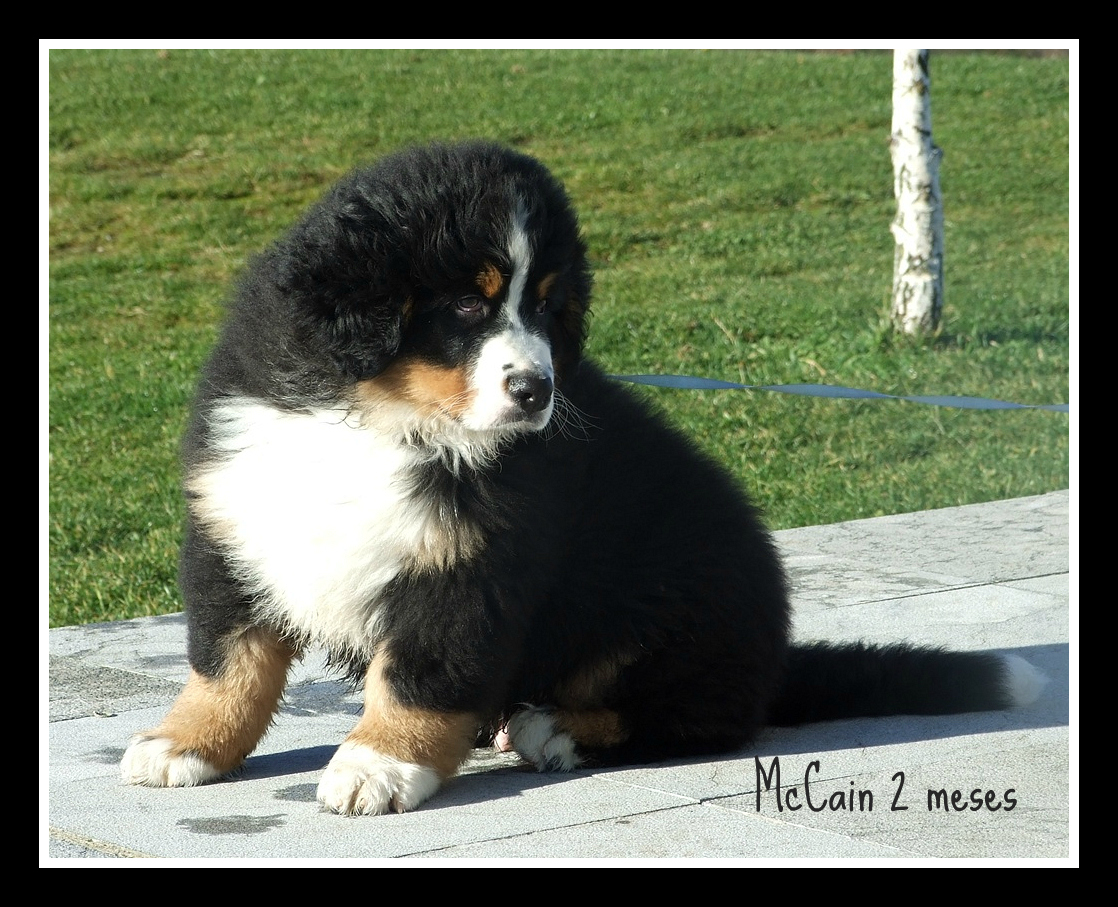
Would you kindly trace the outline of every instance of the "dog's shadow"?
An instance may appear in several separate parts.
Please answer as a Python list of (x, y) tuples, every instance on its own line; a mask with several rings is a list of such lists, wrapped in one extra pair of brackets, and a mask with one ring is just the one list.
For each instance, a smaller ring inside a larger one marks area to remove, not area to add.
[[(648, 769), (706, 765), (760, 757), (811, 754), (912, 743), (997, 732), (1068, 725), (1069, 649), (1067, 643), (1022, 648), (1002, 653), (1019, 655), (1042, 671), (1049, 681), (1036, 704), (1011, 711), (934, 716), (900, 716), (841, 720), (789, 728), (768, 728), (744, 750), (721, 755), (668, 761), (641, 766)], [(631, 771), (633, 767), (586, 767), (569, 774), (541, 773), (511, 754), (498, 754), (491, 750), (477, 750), (464, 767), (422, 810), (461, 808), (524, 795), (571, 779)], [(333, 744), (252, 756), (230, 781), (272, 779), (323, 771), (337, 748)], [(317, 780), (276, 789), (275, 798), (294, 802), (315, 802)]]

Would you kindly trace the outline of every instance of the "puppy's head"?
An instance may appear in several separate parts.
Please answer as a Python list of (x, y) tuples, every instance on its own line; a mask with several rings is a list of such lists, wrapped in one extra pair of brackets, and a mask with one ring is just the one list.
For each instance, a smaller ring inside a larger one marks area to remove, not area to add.
[(581, 356), (590, 287), (589, 270), (575, 215), (561, 186), (538, 161), (487, 142), (411, 149), (348, 176), (287, 236), (279, 260), (285, 292), (297, 298), (304, 335), (364, 397), (407, 406), (424, 419), (449, 420), (470, 431), (506, 433), (537, 430), (548, 424), (564, 374)]

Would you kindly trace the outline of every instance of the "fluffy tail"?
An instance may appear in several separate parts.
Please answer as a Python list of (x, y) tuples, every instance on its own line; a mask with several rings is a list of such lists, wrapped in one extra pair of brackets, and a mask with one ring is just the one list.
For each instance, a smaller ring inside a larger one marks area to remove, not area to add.
[(981, 653), (967, 653), (900, 645), (879, 647), (862, 644), (839, 645), (820, 643), (792, 647), (786, 681), (768, 717), (772, 725), (786, 726), (826, 720), (906, 714), (945, 714), (1006, 709), (1035, 701), (1047, 679), (1021, 657)]

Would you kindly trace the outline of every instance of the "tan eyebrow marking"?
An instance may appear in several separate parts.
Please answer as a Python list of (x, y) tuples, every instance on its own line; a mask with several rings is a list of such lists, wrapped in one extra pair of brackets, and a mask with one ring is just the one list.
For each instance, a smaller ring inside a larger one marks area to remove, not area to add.
[(549, 294), (559, 276), (557, 272), (552, 272), (542, 278), (537, 287), (537, 298), (542, 300)]
[(488, 264), (481, 269), (476, 278), (476, 283), (486, 297), (490, 299), (494, 298), (500, 291), (504, 285), (505, 280), (499, 269), (492, 264)]

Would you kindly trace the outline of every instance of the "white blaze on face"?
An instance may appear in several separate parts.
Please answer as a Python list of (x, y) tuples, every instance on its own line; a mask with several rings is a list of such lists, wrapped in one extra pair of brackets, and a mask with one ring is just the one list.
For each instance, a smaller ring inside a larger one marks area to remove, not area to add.
[(483, 430), (519, 425), (530, 430), (539, 430), (547, 424), (554, 406), (553, 399), (537, 412), (526, 415), (508, 391), (508, 381), (511, 376), (531, 375), (553, 383), (554, 375), (550, 346), (545, 337), (528, 329), (523, 320), (521, 308), (528, 290), (528, 275), (532, 261), (531, 245), (526, 230), (526, 213), (522, 205), (518, 205), (511, 222), (507, 250), (513, 270), (507, 295), (498, 314), (501, 325), (492, 336), (485, 341), (470, 377), (470, 383), (475, 391), (474, 399), (462, 422), (469, 428)]

